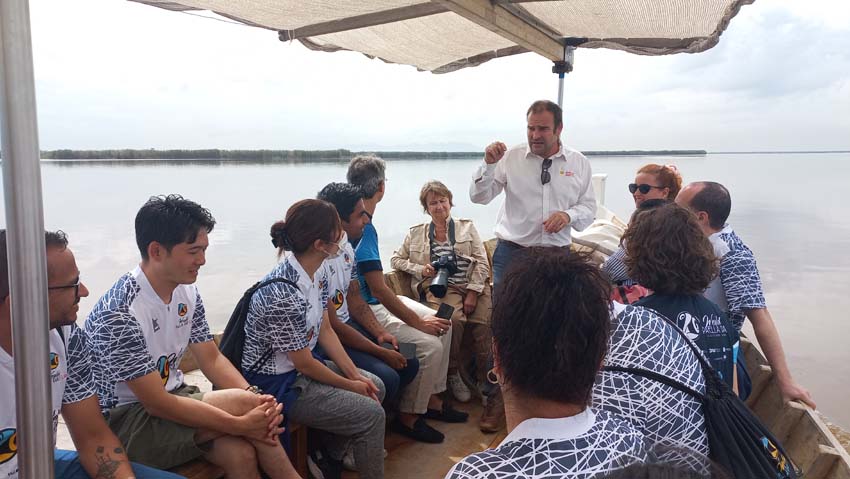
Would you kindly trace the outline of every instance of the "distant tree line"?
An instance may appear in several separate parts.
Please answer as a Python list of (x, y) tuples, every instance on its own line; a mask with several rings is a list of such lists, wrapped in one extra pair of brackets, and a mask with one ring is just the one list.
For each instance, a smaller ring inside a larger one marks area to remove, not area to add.
[[(41, 158), (51, 160), (210, 160), (275, 162), (348, 161), (354, 156), (371, 152), (353, 152), (347, 149), (325, 150), (238, 150), (204, 149), (195, 150), (179, 149), (164, 150), (148, 149), (77, 150), (61, 149), (41, 151)], [(373, 153), (385, 159), (439, 159), (478, 158), (482, 156), (482, 152), (424, 152), (402, 151), (381, 151)], [(625, 151), (585, 151), (584, 154), (590, 156), (632, 156), (649, 155), (653, 156), (706, 155), (706, 150), (627, 150)]]

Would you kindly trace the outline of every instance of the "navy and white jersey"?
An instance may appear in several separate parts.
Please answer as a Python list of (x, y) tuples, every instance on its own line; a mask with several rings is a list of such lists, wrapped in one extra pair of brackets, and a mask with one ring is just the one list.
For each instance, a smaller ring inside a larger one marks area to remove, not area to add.
[(324, 311), (328, 301), (328, 282), (325, 268), (319, 267), (312, 280), (294, 256), (290, 254), (265, 277), (263, 281), (278, 277), (287, 279), (297, 284), (297, 288), (285, 282), (275, 282), (257, 290), (252, 298), (245, 324), (245, 341), (242, 365), (243, 371), (250, 369), (270, 347), (274, 352), (272, 360), (267, 361), (257, 370), (259, 374), (276, 375), (286, 373), (296, 369), (286, 353), (307, 348), (314, 349), (317, 343)]
[(126, 382), (157, 371), (167, 392), (172, 391), (183, 384), (183, 373), (177, 368), (189, 344), (212, 341), (202, 301), (195, 285), (180, 285), (173, 291), (170, 304), (164, 303), (154, 290), (141, 268), (137, 268), (122, 276), (98, 301), (86, 320), (85, 327), (91, 345), (94, 375), (102, 409), (107, 410), (125, 404), (139, 402)]
[[(56, 330), (51, 330), (49, 334), (49, 355), (54, 445), (55, 446), (58, 417), (63, 405), (81, 401), (95, 395), (95, 390), (91, 367), (91, 360), (84, 332), (74, 324), (63, 327), (64, 342)], [(0, 347), (0, 400), (3, 406), (0, 410), (0, 478), (18, 478), (16, 408), (14, 358)]]
[(630, 279), (625, 261), (627, 256), (624, 244), (621, 244), (618, 248), (601, 266), (602, 271), (607, 275), (610, 282), (627, 286), (631, 286), (637, 283)]
[(649, 308), (672, 320), (700, 349), (705, 357), (719, 375), (729, 386), (733, 387), (733, 381), (739, 347), (739, 333), (728, 320), (724, 312), (715, 304), (699, 294), (669, 294), (655, 293), (637, 301), (633, 305)]
[(497, 448), (469, 455), (453, 467), (445, 479), (496, 479), (557, 478), (582, 479), (594, 477), (645, 460), (643, 435), (627, 421), (605, 411), (594, 411), (589, 408), (574, 417), (551, 419), (533, 418), (523, 421), (507, 436)]
[(727, 315), (735, 327), (740, 330), (746, 317), (746, 311), (752, 309), (766, 308), (766, 304), (762, 284), (754, 255), (730, 226), (726, 224), (719, 235), (729, 248), (729, 252), (722, 258), (720, 266), (720, 277), (728, 308)]
[[(701, 403), (690, 395), (654, 380), (625, 372), (601, 371), (594, 386), (592, 402), (593, 406), (626, 418), (645, 436), (647, 452), (663, 462), (672, 461), (699, 471), (703, 470), (709, 450)], [(683, 336), (653, 311), (642, 307), (625, 306), (614, 303), (614, 316), (612, 320), (612, 333), (605, 365), (645, 369), (670, 378), (700, 393), (706, 392), (701, 365)]]
[(347, 299), (348, 290), (352, 281), (358, 281), (358, 276), (356, 271), (355, 256), (354, 249), (348, 241), (338, 257), (332, 259), (328, 259), (324, 261), (322, 266), (324, 273), (328, 279), (328, 288), (330, 301), (336, 312), (338, 318), (342, 323), (347, 323), (350, 318)]

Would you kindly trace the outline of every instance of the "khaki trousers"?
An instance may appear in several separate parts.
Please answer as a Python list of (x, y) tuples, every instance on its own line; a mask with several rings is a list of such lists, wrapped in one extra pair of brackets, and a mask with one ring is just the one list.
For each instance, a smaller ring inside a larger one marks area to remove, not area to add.
[(452, 338), (448, 371), (454, 373), (466, 363), (470, 353), (474, 354), (476, 369), (476, 378), (479, 383), (483, 383), (486, 379), (492, 346), (492, 335), (490, 327), (490, 320), (492, 305), (491, 290), (488, 284), (479, 296), (475, 309), (472, 314), (467, 317), (463, 312), (463, 304), (466, 293), (465, 289), (450, 285), (445, 297), (441, 298), (436, 297), (426, 290), (426, 298), (430, 303), (439, 304), (445, 303), (453, 307), (454, 311), (451, 319), (452, 323)]
[[(445, 391), (452, 333), (451, 328), (444, 336), (440, 337), (428, 334), (410, 326), (390, 313), (383, 305), (370, 305), (378, 322), (400, 342), (416, 344), (419, 363), (419, 372), (410, 384), (405, 387), (400, 396), (399, 410), (404, 413), (415, 414), (424, 414), (427, 410), (427, 406), (431, 395)], [(421, 318), (436, 313), (431, 308), (404, 296), (399, 296), (401, 301)]]

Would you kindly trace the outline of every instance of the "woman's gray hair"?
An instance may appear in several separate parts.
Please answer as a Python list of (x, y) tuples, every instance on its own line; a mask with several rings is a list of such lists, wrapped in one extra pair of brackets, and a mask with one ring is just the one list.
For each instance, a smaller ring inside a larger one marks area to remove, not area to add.
[(351, 160), (347, 174), (347, 179), (348, 183), (358, 186), (366, 199), (371, 198), (379, 191), (381, 183), (385, 181), (385, 161), (374, 155), (358, 155)]

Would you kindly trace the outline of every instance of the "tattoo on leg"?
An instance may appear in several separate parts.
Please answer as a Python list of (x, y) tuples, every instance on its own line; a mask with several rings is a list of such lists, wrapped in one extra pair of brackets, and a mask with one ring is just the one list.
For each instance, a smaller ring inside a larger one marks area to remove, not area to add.
[[(115, 474), (123, 461), (114, 459), (107, 453), (105, 453), (105, 448), (99, 445), (96, 449), (96, 458), (97, 470), (94, 479), (113, 479), (117, 478)], [(112, 449), (115, 454), (124, 454), (124, 449), (120, 447)]]

